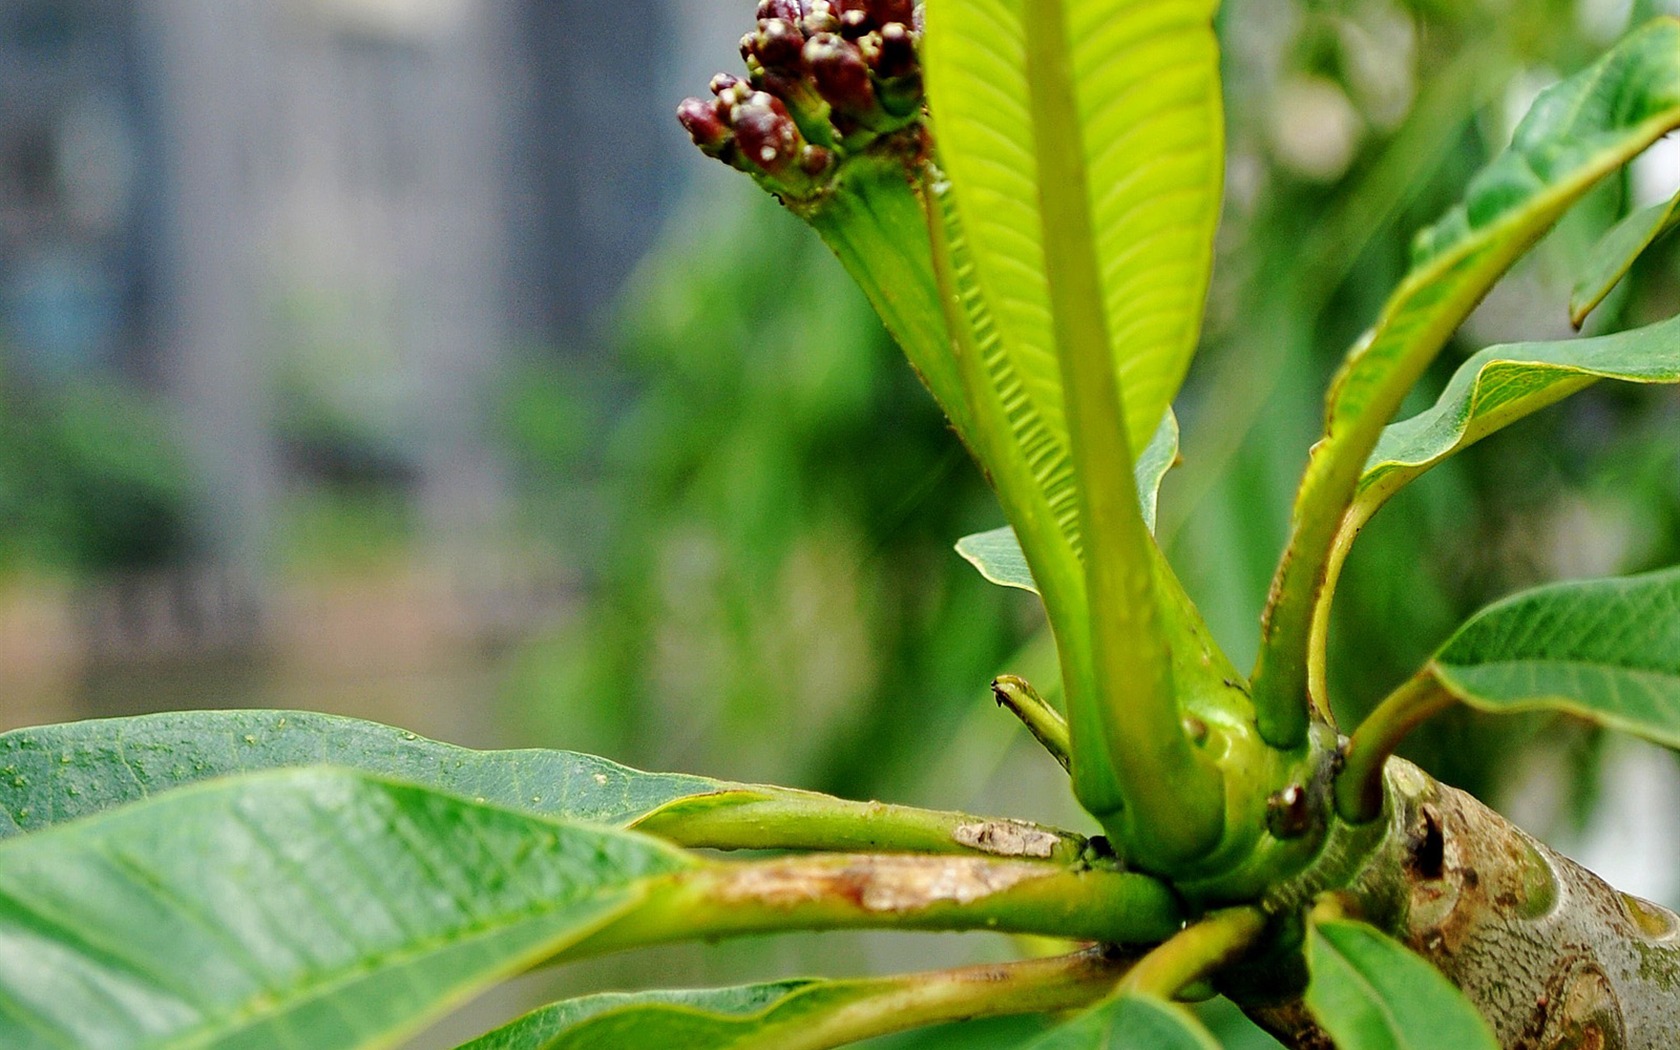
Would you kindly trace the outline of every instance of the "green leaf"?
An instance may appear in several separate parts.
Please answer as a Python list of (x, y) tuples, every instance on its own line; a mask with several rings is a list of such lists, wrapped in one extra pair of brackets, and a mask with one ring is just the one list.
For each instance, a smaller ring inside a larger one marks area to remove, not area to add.
[(12, 1050), (304, 1047), (316, 1050), (387, 1048), (492, 983), (548, 958), (626, 913), (645, 897), (653, 878), (685, 869), (693, 862), (655, 840), (600, 828), (572, 826), (346, 770), (282, 770), (210, 782), (0, 844), (0, 1044)]
[[(985, 821), (963, 814), (844, 800), (818, 793), (677, 774), (646, 773), (586, 754), (549, 750), (478, 751), (436, 742), (376, 723), (328, 715), (283, 711), (209, 711), (169, 713), (23, 729), (0, 735), (0, 839), (120, 806), (208, 778), (261, 770), (326, 765), (357, 769), (499, 806), (565, 820), (636, 828), (686, 845), (719, 848), (784, 848), (981, 854), (1064, 860), (1079, 855), (1085, 840), (1054, 829), (1010, 821)], [(978, 834), (989, 826), (1008, 834)]]
[(1486, 1021), (1452, 984), (1425, 961), (1371, 926), (1358, 922), (1336, 920), (1313, 923), (1308, 936), (1307, 955), (1311, 978), (1305, 997), (1309, 1010), (1341, 1050), (1498, 1050), (1499, 1045)]
[[(1083, 136), (1105, 311), (1133, 449), (1142, 449), (1178, 390), (1198, 338), (1222, 183), (1223, 129), (1212, 3), (1201, 0), (1088, 0), (1069, 6), (1069, 47)], [(958, 210), (974, 256), (975, 271), (1031, 408), (1054, 435), (1067, 434), (1049, 303), (1026, 61), (1026, 33), (1023, 0), (936, 0), (928, 5), (924, 50), (940, 163), (955, 185)]]
[[(1039, 593), (1018, 538), (1010, 525), (970, 535), (959, 540), (955, 546), (958, 553), (978, 570), (984, 578), (998, 585)], [(1152, 531), (1156, 522), (1159, 488), (1166, 475), (1178, 460), (1180, 431), (1175, 413), (1169, 410), (1136, 464), (1136, 478), (1145, 520)]]
[(1556, 584), (1516, 595), (1485, 609), (1465, 624), (1434, 657), (1429, 669), (1442, 686), (1464, 702), (1485, 711), (1560, 710), (1673, 747), (1680, 747), (1680, 567), (1626, 578)]
[(652, 1047), (681, 1047), (687, 1050), (778, 1050), (791, 1033), (822, 1021), (825, 1016), (869, 996), (876, 982), (797, 979), (764, 984), (720, 989), (601, 994), (559, 1002), (533, 1012), (460, 1047), (459, 1050), (641, 1050)]
[(1021, 589), (1037, 594), (1038, 589), (1014, 529), (1008, 525), (964, 537), (955, 544), (955, 549), (965, 560), (969, 561), (984, 578), (997, 585)]
[(1578, 328), (1620, 282), (1645, 251), (1680, 222), (1680, 194), (1669, 200), (1637, 211), (1627, 216), (1603, 236), (1590, 253), (1583, 276), (1572, 291), (1569, 307), (1571, 321)]
[(1345, 530), (1357, 531), (1393, 493), (1450, 456), (1514, 422), (1559, 401), (1601, 379), (1653, 384), (1680, 382), (1680, 317), (1637, 329), (1601, 337), (1489, 347), (1472, 356), (1459, 368), (1433, 407), (1385, 429), (1365, 468)]
[(596, 995), (544, 1007), (464, 1046), (459, 1050), (637, 1050), (670, 1047), (685, 1050), (818, 1050), (949, 1021), (1052, 1012), (1083, 1007), (1109, 993), (1125, 971), (1125, 963), (1094, 949), (1070, 955), (986, 966), (854, 980), (803, 979), (723, 989)]
[(440, 743), (376, 723), (329, 715), (284, 711), (177, 712), (22, 729), (0, 735), (0, 838), (31, 831), (118, 806), (205, 779), (252, 771), (327, 764), (358, 769), (513, 809), (589, 823), (626, 825), (675, 800), (700, 795), (748, 790), (745, 786), (685, 775), (644, 773), (597, 757), (572, 752), (536, 750), (485, 752)]
[(1134, 995), (1125, 995), (1061, 1026), (1028, 1044), (1023, 1050), (1218, 1050), (1218, 1045), (1210, 1033), (1183, 1008), (1157, 999)]
[(1635, 31), (1588, 69), (1542, 92), (1516, 131), (1511, 146), (1471, 181), (1464, 202), (1417, 239), (1412, 268), (1383, 309), (1373, 328), (1354, 347), (1330, 390), (1324, 439), (1315, 448), (1296, 499), (1289, 544), (1281, 561), (1265, 618), (1266, 630), (1253, 682), (1260, 732), (1273, 745), (1294, 746), (1306, 730), (1307, 671), (1315, 611), (1329, 591), (1327, 568), (1344, 513), (1353, 502), (1365, 462), (1416, 379), (1495, 282), (1553, 223), (1603, 177), (1628, 162), (1680, 122), (1680, 21), (1663, 17)]

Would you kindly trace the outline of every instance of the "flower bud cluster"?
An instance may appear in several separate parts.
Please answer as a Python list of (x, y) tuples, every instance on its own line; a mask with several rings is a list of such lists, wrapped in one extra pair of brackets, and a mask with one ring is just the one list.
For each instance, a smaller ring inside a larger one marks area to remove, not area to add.
[(740, 40), (747, 77), (720, 74), (711, 82), (711, 98), (689, 98), (679, 106), (678, 118), (702, 151), (754, 176), (789, 203), (821, 198), (845, 158), (920, 125), (923, 105), (922, 75), (917, 50), (921, 29), (921, 9), (911, 0), (760, 0), (755, 29)]

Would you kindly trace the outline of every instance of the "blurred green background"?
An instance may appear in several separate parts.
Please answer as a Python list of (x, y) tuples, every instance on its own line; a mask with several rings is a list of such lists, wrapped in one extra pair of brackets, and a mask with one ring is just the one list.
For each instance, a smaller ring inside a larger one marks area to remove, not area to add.
[[(631, 764), (1084, 825), (1058, 769), (988, 700), (987, 682), (1001, 670), (1048, 678), (1053, 665), (1031, 597), (989, 587), (950, 551), (955, 538), (1002, 522), (983, 484), (855, 290), (811, 234), (743, 180), (690, 149), (670, 112), (734, 59), (752, 0), (228, 0), (211, 11), (174, 0), (8, 0), (0, 15), (0, 696), (2, 727), (178, 707), (296, 707), (361, 715), (472, 746), (552, 746), (597, 752)], [(1648, 0), (1228, 0), (1221, 15), (1229, 102), (1228, 198), (1203, 349), (1180, 404), (1185, 458), (1163, 492), (1160, 537), (1233, 659), (1251, 660), (1258, 613), (1330, 373), (1403, 271), (1411, 233), (1447, 208), (1539, 90), (1666, 5)], [(1355, 550), (1336, 609), (1330, 685), (1346, 719), (1373, 703), (1480, 604), (1540, 580), (1631, 571), (1680, 562), (1680, 401), (1672, 392), (1605, 387), (1580, 395), (1443, 465), (1384, 510)], [(1449, 782), (1474, 790), (1632, 892), (1680, 903), (1680, 777), (1665, 755), (1552, 718), (1484, 719), (1455, 711), (1416, 735), (1408, 752)], [(575, 990), (893, 969), (1005, 956), (1026, 947), (999, 939), (865, 935), (682, 947), (525, 978), (414, 1044), (442, 1048), (528, 1005)], [(1586, 201), (1479, 310), (1423, 383), (1413, 408), (1426, 404), (1466, 354), (1493, 342), (1567, 336), (1567, 294), (1586, 247), (1621, 214), (1680, 187), (1680, 151), (1666, 143)], [(1589, 327), (1622, 328), (1680, 311), (1680, 257), (1666, 244), (1649, 254)], [(985, 1030), (968, 1028), (891, 1046), (986, 1046)]]

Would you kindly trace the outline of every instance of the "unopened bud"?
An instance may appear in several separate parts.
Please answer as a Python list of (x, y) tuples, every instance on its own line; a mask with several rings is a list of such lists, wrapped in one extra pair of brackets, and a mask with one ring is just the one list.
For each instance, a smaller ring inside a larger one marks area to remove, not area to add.
[(802, 53), (805, 37), (792, 22), (779, 19), (770, 19), (762, 22), (755, 34), (749, 34), (753, 43), (752, 54), (766, 70), (796, 72), (802, 70)]
[(868, 69), (858, 48), (836, 34), (820, 34), (807, 41), (804, 56), (819, 92), (837, 111), (868, 126), (869, 118), (878, 109)]
[(697, 146), (710, 156), (721, 157), (727, 152), (734, 138), (727, 119), (727, 110), (715, 99), (689, 98), (679, 105), (678, 118)]
[(870, 32), (873, 28), (873, 24), (867, 12), (860, 9), (855, 9), (844, 12), (841, 17), (841, 24), (840, 33), (845, 39), (856, 41)]
[(730, 74), (724, 73), (719, 73), (712, 78), (709, 85), (709, 89), (714, 96), (722, 97), (736, 85), (741, 83), (740, 79)]
[(797, 0), (760, 0), (756, 16), (759, 20), (778, 19), (797, 24), (805, 13), (804, 5)]
[(833, 168), (836, 162), (833, 151), (820, 146), (811, 145), (805, 147), (801, 154), (799, 164), (800, 170), (814, 180), (820, 180)]
[(895, 22), (884, 25), (875, 37), (878, 49), (873, 57), (872, 68), (878, 77), (888, 80), (904, 76), (916, 70), (917, 60), (915, 45), (910, 32), (904, 24)]
[(811, 0), (806, 5), (806, 12), (800, 24), (807, 38), (823, 33), (837, 33), (841, 26), (839, 12), (829, 0)]
[(916, 6), (913, 0), (869, 0), (868, 7), (872, 19), (876, 25), (883, 26), (892, 23), (911, 24), (916, 16)]
[(800, 157), (804, 143), (796, 125), (779, 100), (764, 92), (755, 92), (747, 102), (735, 107), (731, 117), (737, 145), (744, 160), (772, 176), (784, 175)]

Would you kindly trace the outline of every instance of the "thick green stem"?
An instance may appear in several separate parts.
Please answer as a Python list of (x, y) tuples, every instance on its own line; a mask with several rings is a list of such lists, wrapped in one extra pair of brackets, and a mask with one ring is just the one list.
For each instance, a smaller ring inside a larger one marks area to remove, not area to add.
[[(977, 289), (964, 285), (959, 277), (970, 272), (971, 261), (960, 235), (959, 219), (947, 188), (936, 185), (931, 177), (924, 185), (933, 266), (951, 340), (951, 353), (975, 416), (988, 422), (975, 433), (980, 463), (987, 465), (998, 498), (1019, 539), (1055, 637), (1065, 696), (1089, 694), (1093, 675), (1090, 657), (1089, 602), (1079, 561), (1006, 424), (1011, 413), (988, 371), (976, 331), (977, 317), (986, 311)], [(1111, 811), (1123, 801), (1116, 773), (1105, 765), (1087, 765), (1079, 771), (1081, 797), (1096, 811)]]
[(1132, 855), (1146, 856), (1169, 868), (1207, 854), (1224, 830), (1221, 772), (1198, 753), (1183, 730), (1151, 567), (1149, 535), (1133, 476), (1133, 460), (1107, 326), (1101, 277), (1093, 239), (1085, 155), (1069, 53), (1067, 24), (1061, 0), (1026, 0), (1026, 47), (1047, 274), (1080, 511), (1091, 642), (1093, 691), (1083, 696), (1068, 682), (1075, 785), (1088, 807), (1094, 801), (1084, 789), (1084, 766), (1095, 764), (1113, 770), (1120, 783), (1124, 812), (1097, 814), (1117, 831)]
[(1125, 944), (1154, 943), (1174, 934), (1184, 920), (1176, 897), (1163, 883), (1142, 874), (1066, 867), (1037, 862), (901, 855), (822, 855), (739, 863), (712, 863), (668, 875), (649, 887), (645, 905), (566, 952), (568, 959), (666, 942), (759, 933), (834, 929), (986, 930)]
[(683, 799), (648, 814), (631, 827), (689, 848), (732, 849), (774, 849), (841, 852), (893, 852), (931, 854), (971, 854), (1075, 863), (1086, 855), (1090, 845), (1084, 836), (1032, 823), (872, 802), (856, 802), (819, 794), (767, 788), (763, 794), (735, 791)]
[(1442, 687), (1431, 671), (1427, 668), (1400, 686), (1375, 708), (1355, 731), (1344, 752), (1344, 764), (1335, 784), (1335, 804), (1342, 818), (1356, 824), (1374, 820), (1381, 815), (1383, 804), (1383, 772), (1386, 762), (1407, 734), (1423, 722), (1456, 702), (1454, 697)]
[(998, 703), (1016, 715), (1046, 750), (1066, 769), (1070, 769), (1070, 745), (1068, 724), (1064, 718), (1044, 701), (1028, 682), (1014, 675), (1002, 675), (993, 681), (992, 690)]
[(1265, 929), (1267, 919), (1258, 908), (1238, 907), (1212, 913), (1143, 956), (1122, 981), (1123, 990), (1165, 999), (1174, 999), (1188, 987), (1207, 978), (1245, 953)]
[(979, 966), (893, 977), (871, 982), (880, 990), (831, 1013), (799, 1017), (756, 1033), (740, 1050), (820, 1050), (931, 1025), (983, 1018), (1066, 1011), (1088, 1006), (1108, 995), (1126, 972), (1133, 958), (1109, 949), (1095, 948), (1069, 955), (997, 965)]

